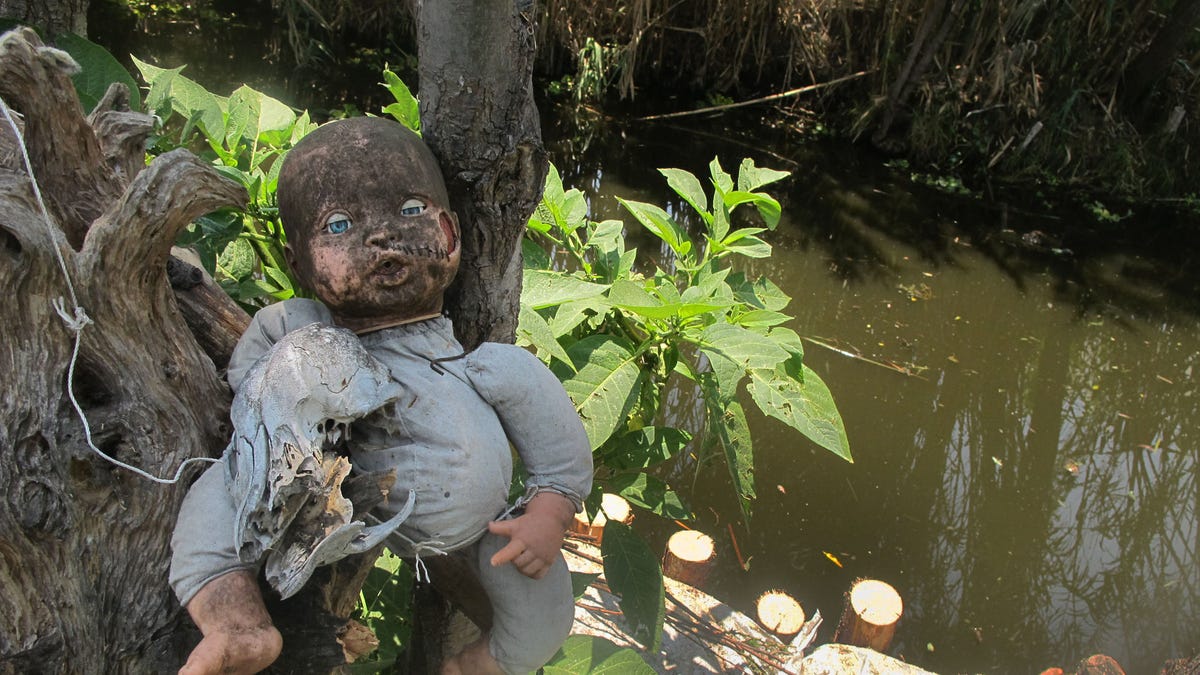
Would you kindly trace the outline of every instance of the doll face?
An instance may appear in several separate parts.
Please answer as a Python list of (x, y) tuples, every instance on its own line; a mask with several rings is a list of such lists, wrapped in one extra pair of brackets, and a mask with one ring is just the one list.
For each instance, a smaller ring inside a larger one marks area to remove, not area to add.
[(330, 310), (337, 324), (361, 333), (441, 312), (443, 291), (453, 279), (460, 260), (460, 239), (457, 218), (451, 210), (436, 162), (417, 136), (396, 123), (374, 117), (332, 122), (309, 135), (287, 157), (280, 176), (278, 193), (281, 216), (288, 236), (288, 259), (294, 273)]

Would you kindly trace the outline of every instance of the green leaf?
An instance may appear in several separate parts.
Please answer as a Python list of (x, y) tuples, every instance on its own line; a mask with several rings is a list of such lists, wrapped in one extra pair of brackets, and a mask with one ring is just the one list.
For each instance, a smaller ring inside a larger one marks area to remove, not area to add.
[(253, 247), (248, 240), (240, 238), (232, 241), (217, 258), (218, 269), (229, 278), (241, 281), (245, 280), (253, 274), (257, 260)]
[(761, 277), (752, 282), (748, 281), (741, 272), (730, 275), (728, 282), (736, 298), (745, 303), (763, 309), (779, 311), (785, 308), (790, 302), (791, 298), (766, 277)]
[(779, 420), (799, 431), (811, 440), (849, 462), (853, 462), (843, 421), (830, 392), (819, 376), (808, 367), (804, 367), (802, 380), (788, 377), (776, 371), (752, 371), (748, 389), (757, 406), (766, 414)]
[[(673, 302), (664, 303), (661, 299), (654, 297), (639, 284), (624, 280), (614, 282), (608, 296), (610, 303), (614, 306), (647, 318), (658, 319), (678, 318), (685, 319), (727, 307), (730, 303), (720, 298), (707, 299), (703, 302), (682, 302), (683, 298), (672, 298)], [(672, 284), (661, 287), (665, 290), (674, 291), (674, 286)]]
[(410, 129), (416, 132), (420, 133), (420, 125), (419, 104), (417, 98), (412, 95), (411, 91), (397, 75), (389, 69), (385, 68), (383, 72), (384, 80), (383, 85), (392, 95), (396, 102), (383, 108), (383, 112), (390, 115)]
[(789, 357), (789, 352), (768, 337), (734, 324), (719, 322), (708, 327), (701, 334), (697, 343), (709, 358), (722, 388), (732, 393), (748, 369), (773, 369)]
[(258, 141), (277, 147), (290, 138), (293, 126), (297, 120), (296, 114), (287, 106), (280, 101), (242, 84), (228, 99), (228, 111), (227, 138), (231, 147), (241, 138), (251, 143)]
[(55, 37), (53, 41), (55, 46), (67, 52), (81, 66), (81, 72), (73, 76), (72, 80), (84, 111), (91, 112), (113, 82), (127, 85), (130, 97), (130, 110), (137, 111), (141, 109), (141, 95), (137, 83), (121, 63), (105, 48), (81, 36), (71, 33), (64, 33)]
[(524, 270), (549, 270), (550, 266), (550, 259), (545, 249), (537, 243), (526, 237), (522, 239), (522, 257)]
[(620, 596), (620, 606), (629, 630), (630, 636), (644, 645), (649, 652), (656, 653), (661, 648), (662, 630), (665, 613), (665, 594), (661, 570), (657, 557), (640, 537), (635, 534), (629, 526), (615, 521), (608, 521), (601, 547), (604, 564), (604, 574), (613, 592)]
[(569, 274), (547, 270), (533, 270), (525, 269), (523, 275), (522, 303), (534, 309), (541, 309), (571, 301), (596, 297), (602, 295), (610, 286), (589, 282)]
[(731, 175), (724, 171), (720, 164), (719, 159), (714, 157), (709, 166), (711, 177), (715, 187), (722, 193), (733, 192), (734, 186)]
[(763, 186), (780, 180), (789, 176), (791, 172), (774, 170), (768, 168), (755, 166), (753, 159), (744, 158), (739, 168), (738, 183), (738, 190), (752, 192)]
[(180, 114), (187, 120), (196, 123), (210, 141), (225, 138), (225, 101), (213, 94), (197, 83), (181, 74), (183, 67), (172, 69), (162, 69), (142, 62), (134, 58), (134, 63), (151, 85), (151, 91), (147, 99), (147, 105), (161, 111), (164, 100), (169, 102), (170, 111)]
[(520, 346), (526, 346), (531, 345), (536, 349), (538, 356), (544, 360), (555, 358), (574, 371), (575, 367), (567, 353), (558, 341), (551, 327), (543, 317), (527, 305), (521, 305), (518, 325), (516, 333), (516, 343)]
[(769, 229), (774, 229), (780, 220), (781, 214), (781, 208), (778, 202), (766, 194), (734, 191), (723, 195), (724, 204), (728, 210), (732, 211), (736, 206), (746, 203), (753, 203)]
[(546, 675), (654, 675), (655, 671), (632, 649), (621, 647), (603, 638), (584, 635), (573, 635), (568, 637), (560, 651), (541, 671)]
[(561, 337), (570, 333), (581, 324), (587, 321), (598, 322), (600, 317), (608, 313), (611, 307), (603, 296), (575, 301), (567, 302), (553, 309), (553, 317), (548, 319), (550, 325), (556, 337)]
[(570, 574), (571, 576), (573, 596), (577, 600), (586, 593), (587, 589), (600, 575), (600, 573), (585, 573), (572, 571)]
[(570, 346), (567, 352), (577, 372), (568, 376), (560, 365), (553, 367), (578, 410), (593, 450), (601, 446), (624, 421), (636, 402), (645, 376), (632, 350), (625, 341), (607, 335), (592, 335)]
[(630, 502), (665, 518), (685, 520), (692, 517), (691, 512), (683, 505), (678, 496), (662, 480), (644, 473), (619, 475), (609, 480), (610, 490), (623, 497)]
[(737, 318), (737, 324), (748, 327), (767, 327), (779, 325), (792, 319), (789, 315), (768, 310), (754, 310), (744, 313)]
[(710, 374), (701, 374), (698, 379), (703, 393), (707, 414), (707, 425), (709, 433), (715, 437), (724, 451), (733, 484), (739, 500), (739, 504), (748, 524), (752, 514), (752, 500), (756, 497), (754, 483), (753, 445), (744, 411), (732, 392), (724, 392), (715, 378)]
[(650, 204), (617, 198), (619, 202), (650, 232), (665, 242), (678, 257), (685, 258), (691, 250), (691, 241), (683, 230), (665, 211), (658, 207)]
[(667, 178), (668, 185), (682, 198), (708, 223), (712, 222), (713, 217), (708, 208), (708, 198), (700, 182), (693, 173), (680, 169), (659, 169), (659, 172)]
[(670, 427), (646, 426), (614, 438), (606, 445), (603, 461), (605, 465), (617, 470), (645, 469), (655, 466), (671, 458), (683, 450), (691, 439), (691, 435), (685, 431)]
[(726, 249), (731, 252), (752, 258), (764, 258), (769, 257), (772, 253), (772, 249), (771, 245), (756, 236), (750, 235), (739, 239), (731, 243), (725, 244)]

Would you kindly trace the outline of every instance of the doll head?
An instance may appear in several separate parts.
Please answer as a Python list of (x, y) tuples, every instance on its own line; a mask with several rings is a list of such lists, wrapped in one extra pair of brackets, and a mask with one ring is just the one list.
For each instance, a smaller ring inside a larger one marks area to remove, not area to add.
[(441, 173), (431, 152), (414, 132), (388, 119), (362, 117), (327, 123), (306, 136), (287, 154), (280, 172), (277, 192), (281, 221), (287, 236), (286, 257), (297, 279), (330, 309), (336, 324), (362, 333), (427, 317), (441, 312), (443, 293), (457, 271), (461, 250), (457, 216), (451, 211)]

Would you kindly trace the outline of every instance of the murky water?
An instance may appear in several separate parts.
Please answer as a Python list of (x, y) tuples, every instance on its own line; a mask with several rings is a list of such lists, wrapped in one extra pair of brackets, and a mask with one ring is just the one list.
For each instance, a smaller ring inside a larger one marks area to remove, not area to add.
[[(600, 132), (585, 150), (579, 140), (552, 143), (569, 184), (589, 190), (596, 215), (621, 217), (614, 194), (662, 203), (670, 198), (654, 167), (677, 166), (701, 174), (714, 154), (733, 170), (744, 155), (795, 174), (774, 192), (784, 203), (784, 220), (772, 237), (774, 257), (745, 266), (751, 274), (766, 274), (792, 296), (796, 331), (811, 338), (806, 359), (832, 389), (846, 424), (856, 463), (848, 465), (774, 420), (752, 415), (759, 497), (749, 530), (740, 521), (724, 466), (701, 468), (684, 459), (666, 474), (698, 513), (694, 526), (715, 537), (723, 557), (709, 591), (749, 612), (758, 593), (780, 587), (827, 618), (820, 638), (829, 639), (840, 612), (843, 592), (859, 577), (883, 578), (898, 589), (906, 605), (892, 653), (936, 672), (1032, 673), (1100, 652), (1114, 656), (1131, 673), (1155, 672), (1164, 659), (1190, 655), (1200, 647), (1200, 481), (1200, 401), (1192, 378), (1200, 364), (1197, 281), (1183, 231), (1150, 217), (1105, 227), (1084, 210), (1050, 216), (948, 195), (917, 185), (864, 152), (833, 141), (761, 152), (745, 144), (722, 141), (701, 123), (689, 129), (631, 125)], [(659, 547), (677, 526), (645, 516), (638, 524)], [(675, 394), (674, 416), (685, 426), (695, 423), (690, 392)]]

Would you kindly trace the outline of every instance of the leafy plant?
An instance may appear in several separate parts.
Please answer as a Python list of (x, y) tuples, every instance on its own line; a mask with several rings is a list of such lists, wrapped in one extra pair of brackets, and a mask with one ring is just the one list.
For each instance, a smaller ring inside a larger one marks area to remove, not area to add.
[[(532, 346), (560, 378), (579, 411), (596, 457), (597, 487), (587, 506), (594, 513), (602, 491), (616, 492), (638, 506), (668, 518), (688, 518), (690, 513), (676, 494), (649, 470), (679, 454), (693, 441), (693, 432), (661, 424), (661, 401), (670, 378), (681, 377), (692, 382), (704, 400), (705, 420), (700, 455), (715, 447), (724, 455), (745, 518), (750, 519), (754, 496), (753, 445), (740, 395), (743, 385), (758, 408), (848, 461), (852, 460), (843, 423), (825, 383), (803, 363), (803, 345), (784, 311), (791, 299), (767, 278), (752, 279), (732, 268), (733, 257), (765, 258), (772, 249), (759, 235), (779, 224), (780, 203), (760, 189), (788, 175), (743, 160), (736, 180), (715, 160), (709, 165), (711, 196), (696, 176), (681, 169), (661, 169), (670, 187), (698, 214), (704, 230), (695, 238), (662, 207), (626, 199), (619, 202), (640, 226), (664, 243), (670, 254), (647, 275), (635, 270), (638, 250), (626, 248), (622, 221), (591, 222), (582, 192), (565, 189), (555, 168), (550, 168), (541, 205), (527, 226), (531, 239), (549, 243), (566, 260), (556, 264), (540, 245), (528, 240), (518, 344)], [(638, 640), (656, 647), (662, 624), (662, 580), (656, 557), (626, 527), (609, 523), (604, 541), (605, 574), (614, 590), (622, 594), (622, 609)], [(762, 226), (743, 224), (738, 208), (752, 205)]]

